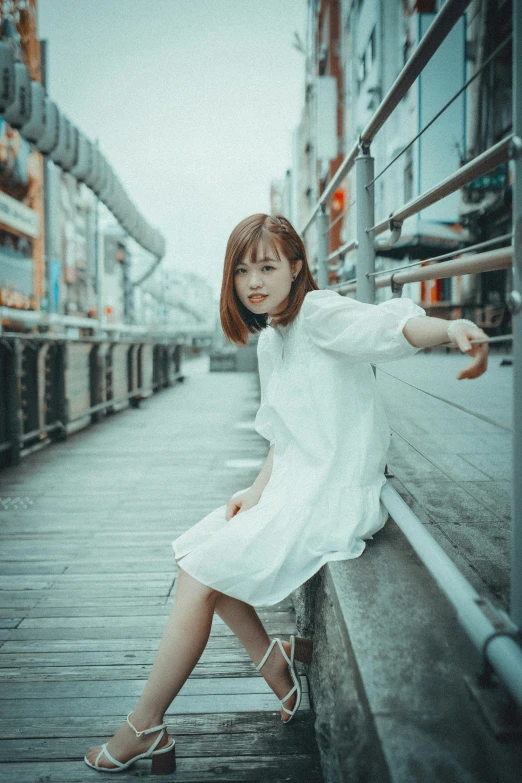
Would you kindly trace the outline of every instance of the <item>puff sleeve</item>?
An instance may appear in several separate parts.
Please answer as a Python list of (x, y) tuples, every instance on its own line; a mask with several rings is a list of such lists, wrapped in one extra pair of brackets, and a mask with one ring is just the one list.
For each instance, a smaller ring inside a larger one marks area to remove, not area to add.
[(408, 298), (393, 298), (383, 303), (375, 304), (363, 303), (349, 297), (342, 296), (334, 290), (322, 289), (308, 292), (302, 304), (303, 327), (312, 342), (320, 348), (342, 353), (355, 362), (362, 361), (377, 363), (406, 358), (415, 354), (421, 348), (412, 346), (401, 331), (409, 318), (417, 316), (426, 316), (426, 311)]
[(270, 344), (269, 335), (266, 329), (260, 335), (258, 340), (257, 349), (258, 366), (260, 386), (260, 406), (256, 415), (254, 425), (256, 432), (269, 441), (271, 446), (275, 441), (275, 432), (273, 423), (272, 408), (268, 405), (266, 392), (269, 380), (274, 368), (274, 358), (270, 348)]

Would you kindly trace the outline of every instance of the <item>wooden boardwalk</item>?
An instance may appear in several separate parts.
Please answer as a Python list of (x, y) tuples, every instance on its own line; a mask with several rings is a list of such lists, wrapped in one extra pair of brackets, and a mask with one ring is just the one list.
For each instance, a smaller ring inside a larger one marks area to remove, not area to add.
[[(0, 530), (1, 552), (0, 591), (0, 780), (21, 783), (39, 781), (73, 783), (100, 779), (101, 773), (88, 769), (82, 759), (89, 745), (104, 742), (134, 706), (146, 680), (172, 603), (177, 570), (170, 541), (255, 478), (267, 453), (267, 444), (251, 428), (259, 397), (254, 373), (205, 373), (203, 359), (185, 364), (186, 381), (144, 402), (139, 410), (129, 409), (96, 426), (71, 436), (69, 440), (28, 456), (20, 466), (0, 472)], [(289, 726), (281, 724), (278, 700), (227, 626), (215, 615), (208, 647), (166, 716), (170, 734), (177, 739), (177, 770), (167, 781), (286, 781), (304, 783), (322, 780), (306, 677), (302, 674), (303, 698), (299, 713)], [(259, 612), (269, 634), (287, 639), (296, 629), (291, 598)], [(151, 766), (145, 760), (118, 775), (119, 781), (143, 776)]]

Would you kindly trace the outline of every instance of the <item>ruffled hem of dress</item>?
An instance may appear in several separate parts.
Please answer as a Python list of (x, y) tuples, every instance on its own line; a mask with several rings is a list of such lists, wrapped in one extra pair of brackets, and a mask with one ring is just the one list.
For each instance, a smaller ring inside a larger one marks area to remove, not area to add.
[[(293, 542), (281, 542), (281, 547), (275, 545), (265, 568), (259, 561), (253, 562), (250, 554), (239, 549), (235, 553), (235, 566), (231, 563), (230, 568), (224, 572), (215, 561), (216, 553), (210, 539), (215, 532), (218, 536), (222, 530), (226, 505), (220, 506), (197, 524), (204, 526), (205, 540), (200, 539), (201, 531), (196, 524), (172, 542), (176, 563), (191, 576), (206, 586), (254, 606), (269, 606), (279, 603), (313, 576), (327, 561), (352, 559), (360, 556), (366, 547), (365, 542), (384, 526), (387, 518), (386, 510), (379, 500), (380, 487), (358, 487), (364, 512), (359, 514), (358, 524), (349, 525), (349, 514), (341, 517), (347, 523), (333, 528), (329, 533), (319, 525), (312, 525)], [(281, 502), (277, 485), (283, 479), (284, 471), (273, 470), (271, 490), (263, 494), (258, 506), (265, 506), (268, 517)], [(248, 562), (252, 563), (252, 569), (244, 569)], [(350, 490), (352, 503), (354, 487)]]
[(300, 578), (298, 583), (293, 584), (289, 583), (283, 588), (264, 594), (260, 591), (256, 594), (230, 588), (224, 589), (219, 586), (219, 581), (210, 579), (196, 569), (192, 569), (191, 564), (186, 568), (184, 563), (180, 565), (177, 561), (190, 554), (192, 550), (181, 555), (176, 553), (176, 548), (173, 542), (174, 556), (177, 564), (192, 577), (210, 589), (215, 589), (224, 594), (242, 601), (256, 607), (263, 607), (276, 605), (287, 598), (310, 579), (328, 562), (356, 559), (362, 555), (366, 547), (366, 540), (360, 539), (354, 539), (353, 544), (358, 545), (357, 549), (353, 548), (348, 552), (328, 552), (321, 556), (317, 562), (313, 564), (306, 570), (304, 578)]

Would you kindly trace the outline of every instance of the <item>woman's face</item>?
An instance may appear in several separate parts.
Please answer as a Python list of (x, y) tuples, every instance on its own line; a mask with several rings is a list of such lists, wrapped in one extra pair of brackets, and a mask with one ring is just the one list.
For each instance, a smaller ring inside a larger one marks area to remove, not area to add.
[(273, 250), (263, 247), (260, 242), (254, 264), (247, 258), (242, 259), (236, 266), (234, 277), (235, 288), (238, 298), (245, 307), (253, 313), (274, 316), (285, 308), (292, 284), (292, 276), (297, 275), (301, 268), (302, 264), (300, 260), (291, 266), (285, 255), (279, 250), (280, 261)]

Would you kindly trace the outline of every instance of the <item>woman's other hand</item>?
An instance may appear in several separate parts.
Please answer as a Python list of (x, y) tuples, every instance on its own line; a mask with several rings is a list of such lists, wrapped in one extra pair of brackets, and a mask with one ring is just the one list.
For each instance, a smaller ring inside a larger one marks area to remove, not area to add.
[(489, 337), (479, 326), (471, 326), (467, 324), (459, 324), (454, 327), (453, 336), (458, 348), (464, 353), (474, 358), (473, 361), (456, 375), (457, 380), (477, 378), (487, 370), (489, 347), (488, 343), (479, 343), (471, 344), (470, 340)]
[(233, 496), (228, 502), (226, 507), (225, 518), (228, 521), (234, 516), (242, 511), (246, 511), (256, 505), (262, 494), (250, 488), (242, 492)]

